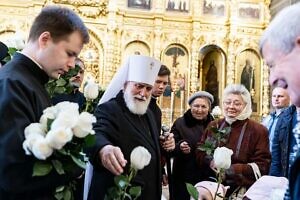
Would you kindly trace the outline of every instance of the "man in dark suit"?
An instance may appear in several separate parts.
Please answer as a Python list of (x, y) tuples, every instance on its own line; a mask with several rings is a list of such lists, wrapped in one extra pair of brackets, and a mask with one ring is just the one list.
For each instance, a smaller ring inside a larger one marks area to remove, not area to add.
[[(175, 142), (173, 133), (164, 132), (168, 134), (167, 137), (163, 135), (160, 135), (161, 130), (162, 126), (162, 113), (160, 108), (157, 103), (157, 98), (159, 98), (164, 92), (169, 82), (170, 76), (170, 70), (164, 65), (162, 65), (159, 70), (158, 75), (156, 78), (152, 91), (151, 100), (149, 104), (149, 108), (153, 113), (155, 117), (156, 123), (158, 127), (160, 138), (161, 146), (163, 151), (162, 152), (161, 165), (162, 163), (162, 173), (163, 177), (162, 181), (163, 185), (167, 185), (169, 182), (169, 196), (171, 200), (174, 198), (172, 198), (172, 194), (171, 167), (170, 156), (171, 156), (169, 152), (175, 149)], [(164, 166), (166, 162), (167, 164), (167, 170), (168, 174), (165, 173)]]
[(47, 82), (49, 78), (57, 78), (75, 65), (75, 60), (82, 48), (89, 40), (88, 31), (81, 19), (70, 9), (54, 6), (50, 6), (44, 8), (38, 16), (36, 17), (30, 30), (28, 42), (22, 52), (16, 53), (11, 61), (6, 64), (6, 66), (0, 69), (0, 158), (0, 200), (47, 200), (54, 199), (53, 194), (58, 186), (64, 185), (73, 180), (83, 172), (78, 169), (70, 174), (59, 175), (54, 169), (49, 175), (32, 177), (33, 167), (36, 160), (33, 156), (26, 155), (22, 145), (25, 139), (24, 132), (25, 127), (32, 123), (38, 122), (44, 109), (51, 106), (50, 98), (44, 86)]
[(133, 185), (137, 185), (142, 187), (141, 195), (140, 199), (147, 200), (161, 199), (161, 186), (159, 138), (157, 126), (152, 112), (148, 108), (151, 97), (151, 91), (156, 77), (161, 64), (160, 62), (150, 57), (138, 55), (133, 55), (128, 58), (126, 62), (117, 73), (107, 88), (100, 101), (100, 105), (96, 109), (95, 114), (97, 121), (94, 126), (96, 134), (96, 144), (92, 149), (90, 153), (91, 161), (93, 165), (93, 175), (89, 192), (89, 200), (103, 199), (109, 187), (113, 186), (113, 180), (114, 176), (128, 171), (130, 164), (130, 154), (133, 149), (138, 146), (143, 146), (151, 153), (151, 161), (146, 167), (138, 171), (132, 182)]

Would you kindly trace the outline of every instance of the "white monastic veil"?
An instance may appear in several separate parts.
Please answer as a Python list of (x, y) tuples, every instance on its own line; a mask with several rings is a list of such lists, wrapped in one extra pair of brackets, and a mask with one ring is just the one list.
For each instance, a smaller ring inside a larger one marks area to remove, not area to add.
[[(128, 58), (125, 63), (118, 71), (115, 75), (110, 83), (106, 89), (104, 93), (99, 102), (99, 104), (102, 104), (108, 101), (116, 96), (123, 87), (128, 75), (129, 62), (129, 58)], [(88, 162), (86, 167), (84, 185), (84, 189), (83, 200), (87, 200), (90, 186), (93, 175), (93, 167), (91, 163), (89, 162)]]

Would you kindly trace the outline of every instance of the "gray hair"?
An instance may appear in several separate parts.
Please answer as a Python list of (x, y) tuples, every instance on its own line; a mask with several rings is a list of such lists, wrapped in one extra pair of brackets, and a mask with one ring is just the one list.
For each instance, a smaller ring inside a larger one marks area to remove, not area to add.
[(209, 108), (211, 108), (211, 104), (214, 102), (214, 98), (213, 95), (208, 92), (204, 91), (199, 91), (197, 92), (196, 92), (190, 96), (188, 100), (188, 103), (191, 107), (191, 105), (194, 101), (195, 99), (200, 98), (205, 98), (207, 101), (209, 105)]
[(300, 37), (300, 25), (299, 21), (300, 17), (300, 3), (297, 3), (293, 5), (285, 8), (279, 12), (271, 22), (265, 31), (261, 38), (260, 43), (260, 52), (262, 56), (262, 48), (265, 44), (265, 43), (270, 41), (272, 46), (273, 47), (277, 49), (286, 54), (290, 52), (291, 52), (295, 45), (295, 40), (299, 35)]
[(224, 89), (223, 96), (223, 102), (227, 97), (228, 95), (233, 94), (237, 95), (241, 95), (242, 98), (245, 104), (246, 104), (244, 109), (236, 118), (232, 119), (231, 119), (225, 115), (227, 114), (224, 113), (226, 121), (230, 123), (231, 120), (231, 123), (236, 120), (243, 120), (250, 117), (252, 113), (252, 107), (251, 96), (249, 92), (244, 85), (238, 84), (230, 84)]
[(223, 96), (223, 100), (227, 98), (228, 95), (231, 94), (241, 95), (242, 98), (244, 102), (245, 103), (251, 106), (251, 97), (249, 92), (245, 87), (244, 85), (238, 84), (231, 84), (227, 86), (224, 90)]

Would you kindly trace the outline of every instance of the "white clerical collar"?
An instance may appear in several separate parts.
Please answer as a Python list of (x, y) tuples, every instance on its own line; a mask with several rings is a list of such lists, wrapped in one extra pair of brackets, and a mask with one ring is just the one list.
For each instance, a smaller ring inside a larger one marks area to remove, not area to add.
[(19, 51), (16, 51), (19, 53), (27, 57), (35, 63), (39, 68), (43, 70), (43, 67), (36, 61), (30, 56), (23, 52)]

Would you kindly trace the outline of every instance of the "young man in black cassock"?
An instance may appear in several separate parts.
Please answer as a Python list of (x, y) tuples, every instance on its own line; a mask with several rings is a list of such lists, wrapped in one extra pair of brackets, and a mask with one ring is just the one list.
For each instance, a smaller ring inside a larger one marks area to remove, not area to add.
[(24, 49), (13, 56), (13, 59), (0, 69), (0, 176), (0, 200), (46, 200), (54, 199), (53, 194), (56, 187), (63, 185), (79, 176), (83, 172), (79, 169), (72, 174), (58, 175), (54, 170), (46, 176), (32, 177), (34, 162), (37, 160), (32, 156), (26, 155), (22, 147), (25, 138), (24, 133), (24, 129), (31, 123), (38, 122), (43, 110), (51, 105), (50, 98), (44, 86), (47, 82), (49, 78), (58, 78), (60, 74), (64, 73), (75, 66), (75, 60), (82, 48), (89, 40), (88, 31), (81, 19), (72, 11), (66, 8), (51, 6), (44, 8), (34, 21), (30, 31), (28, 42)]

